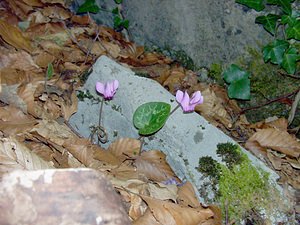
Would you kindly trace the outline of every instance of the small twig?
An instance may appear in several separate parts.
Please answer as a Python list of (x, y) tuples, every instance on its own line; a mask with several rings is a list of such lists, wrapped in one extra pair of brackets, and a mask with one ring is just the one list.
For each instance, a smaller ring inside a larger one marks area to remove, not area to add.
[(288, 119), (288, 124), (290, 125), (294, 119), (295, 113), (297, 109), (297, 107), (300, 101), (300, 91), (299, 89), (298, 93), (297, 93), (291, 108)]
[(296, 79), (300, 79), (299, 73), (294, 74), (296, 75), (286, 73), (281, 71), (278, 72), (281, 74), (281, 75), (290, 77)]
[(238, 114), (238, 116), (242, 115), (243, 114), (247, 111), (257, 109), (270, 104), (274, 102), (276, 102), (282, 99), (284, 99), (293, 95), (297, 93), (300, 89), (299, 87), (298, 89), (292, 92), (278, 97), (274, 99), (272, 99), (264, 103), (254, 106), (242, 109)]

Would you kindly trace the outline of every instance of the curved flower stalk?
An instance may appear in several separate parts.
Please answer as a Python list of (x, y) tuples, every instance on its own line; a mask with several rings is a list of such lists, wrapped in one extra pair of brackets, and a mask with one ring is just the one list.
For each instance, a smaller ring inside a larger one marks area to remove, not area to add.
[(197, 91), (193, 93), (191, 99), (187, 91), (183, 92), (179, 90), (176, 93), (176, 100), (180, 105), (184, 112), (193, 112), (195, 108), (196, 105), (201, 104), (202, 104), (204, 99), (200, 91)]
[(98, 145), (100, 141), (102, 144), (106, 143), (108, 140), (107, 133), (105, 129), (101, 124), (101, 120), (102, 114), (103, 104), (104, 100), (111, 100), (115, 94), (119, 86), (119, 81), (117, 80), (112, 80), (114, 81), (104, 83), (98, 82), (96, 82), (96, 91), (103, 96), (100, 107), (99, 116), (99, 121), (98, 126), (92, 126), (91, 129), (91, 142), (93, 142), (94, 136), (96, 134), (97, 134), (98, 140)]

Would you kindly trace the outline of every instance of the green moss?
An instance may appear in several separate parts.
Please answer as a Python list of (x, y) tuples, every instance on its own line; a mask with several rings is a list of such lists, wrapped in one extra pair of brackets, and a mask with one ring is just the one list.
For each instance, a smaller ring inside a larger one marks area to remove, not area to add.
[(222, 211), (224, 214), (227, 210), (228, 217), (232, 220), (240, 221), (248, 216), (247, 213), (253, 210), (253, 209), (258, 210), (268, 208), (267, 204), (273, 204), (270, 201), (270, 196), (268, 191), (269, 187), (268, 173), (262, 171), (258, 171), (249, 161), (244, 161), (239, 165), (233, 166), (232, 170), (225, 166), (221, 166), (222, 170), (219, 182), (219, 190), (217, 200), (221, 205)]
[[(225, 213), (228, 217), (229, 221), (235, 220), (237, 224), (245, 218), (255, 219), (251, 215), (253, 211), (260, 212), (264, 211), (265, 216), (268, 217), (273, 208), (274, 201), (272, 199), (275, 192), (277, 197), (278, 195), (277, 191), (270, 183), (269, 178), (269, 174), (261, 169), (254, 167), (251, 163), (246, 154), (242, 152), (238, 145), (230, 143), (222, 143), (217, 145), (217, 153), (225, 164), (220, 164), (215, 160), (208, 156), (202, 157), (199, 160), (199, 167), (197, 167), (198, 171), (210, 179), (210, 187), (207, 186), (208, 182), (204, 183), (205, 190), (210, 189), (216, 192), (214, 194), (215, 198), (209, 202), (212, 202), (220, 204), (224, 218), (225, 218)], [(201, 196), (206, 200), (208, 196)], [(199, 190), (203, 190), (203, 188), (199, 188)], [(203, 192), (202, 193), (207, 194), (207, 192)]]
[(209, 77), (216, 81), (218, 84), (223, 85), (224, 83), (224, 81), (222, 77), (223, 70), (222, 65), (217, 63), (212, 63), (210, 67), (208, 73), (208, 77)]
[(216, 150), (217, 155), (221, 157), (223, 162), (225, 162), (227, 167), (230, 169), (232, 169), (234, 165), (236, 165), (240, 164), (247, 159), (246, 155), (241, 152), (240, 148), (236, 145), (232, 143), (226, 142), (228, 143), (219, 143), (217, 146), (217, 152)]

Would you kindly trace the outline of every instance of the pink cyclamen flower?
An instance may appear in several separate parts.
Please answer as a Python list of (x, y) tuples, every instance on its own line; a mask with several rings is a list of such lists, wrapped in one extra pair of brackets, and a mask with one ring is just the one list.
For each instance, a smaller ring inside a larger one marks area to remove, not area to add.
[(192, 97), (190, 98), (186, 90), (183, 94), (183, 92), (179, 90), (176, 93), (176, 100), (181, 106), (184, 112), (190, 112), (194, 111), (195, 106), (199, 104), (202, 104), (204, 99), (203, 98), (200, 91), (195, 91), (197, 92), (193, 93)]
[(105, 100), (112, 99), (115, 94), (117, 89), (118, 89), (119, 83), (119, 81), (118, 80), (114, 80), (110, 82), (107, 82), (104, 84), (100, 82), (96, 82), (96, 88), (97, 92), (103, 95)]

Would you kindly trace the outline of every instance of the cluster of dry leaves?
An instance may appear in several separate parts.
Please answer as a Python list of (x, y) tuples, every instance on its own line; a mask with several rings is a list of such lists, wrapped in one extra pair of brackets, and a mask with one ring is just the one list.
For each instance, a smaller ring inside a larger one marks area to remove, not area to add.
[[(250, 125), (243, 115), (239, 116), (240, 109), (235, 101), (229, 99), (225, 90), (217, 85), (199, 83), (195, 73), (184, 68), (164, 56), (154, 52), (145, 52), (144, 48), (127, 41), (120, 34), (109, 28), (97, 25), (90, 17), (75, 15), (68, 10), (64, 0), (7, 0), (0, 2), (0, 85), (0, 130), (1, 134), (0, 145), (0, 175), (15, 169), (40, 169), (51, 168), (88, 167), (106, 173), (127, 206), (128, 214), (135, 224), (221, 224), (221, 214), (219, 208), (214, 206), (204, 207), (199, 203), (189, 182), (179, 186), (175, 184), (164, 184), (165, 181), (180, 182), (165, 160), (165, 156), (159, 151), (140, 152), (140, 144), (138, 140), (126, 138), (116, 141), (106, 150), (96, 145), (91, 144), (89, 140), (78, 137), (68, 125), (68, 120), (77, 108), (76, 89), (82, 85), (81, 80), (98, 57), (104, 54), (140, 73), (146, 73), (174, 94), (179, 89), (191, 91), (200, 90), (205, 98), (204, 104), (196, 107), (196, 111), (209, 121), (240, 142), (246, 143), (246, 147), (280, 173), (283, 181), (300, 190), (300, 142), (287, 132), (287, 123), (285, 119), (278, 119), (271, 122), (264, 122)], [(54, 76), (50, 79), (45, 75), (49, 62), (54, 66)]]

